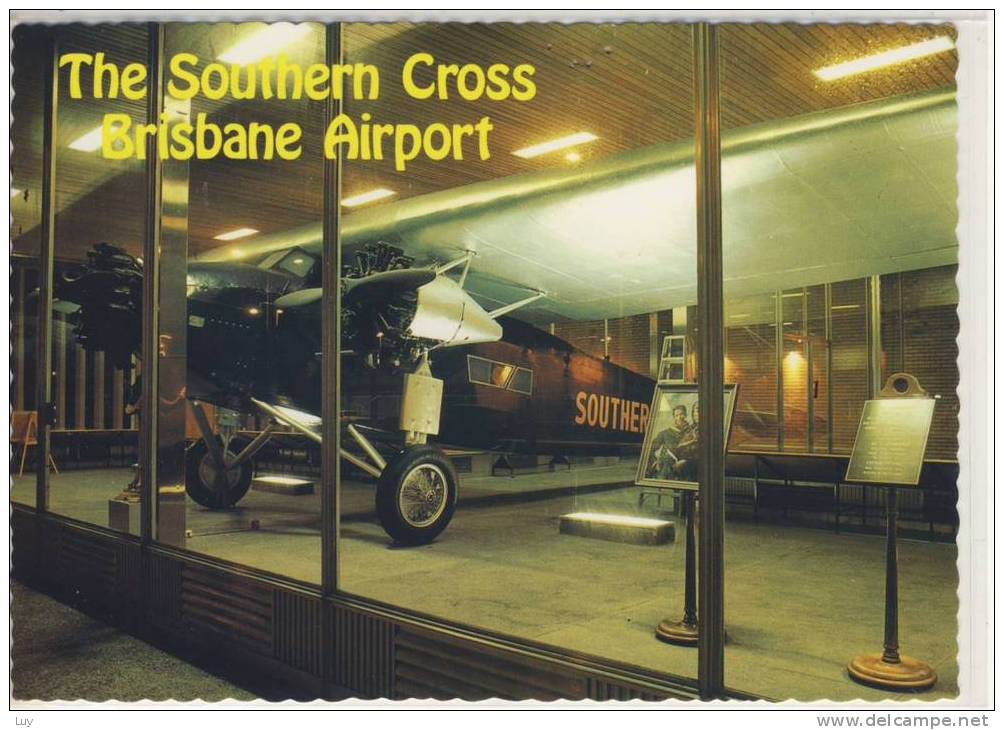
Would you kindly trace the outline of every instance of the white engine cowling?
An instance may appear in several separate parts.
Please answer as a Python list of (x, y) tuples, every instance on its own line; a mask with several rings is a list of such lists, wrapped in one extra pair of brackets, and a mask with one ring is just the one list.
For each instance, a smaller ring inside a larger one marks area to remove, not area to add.
[(409, 336), (441, 342), (443, 346), (452, 346), (499, 341), (502, 336), (502, 328), (459, 284), (443, 275), (438, 275), (434, 280), (418, 288), (418, 304), (408, 331)]

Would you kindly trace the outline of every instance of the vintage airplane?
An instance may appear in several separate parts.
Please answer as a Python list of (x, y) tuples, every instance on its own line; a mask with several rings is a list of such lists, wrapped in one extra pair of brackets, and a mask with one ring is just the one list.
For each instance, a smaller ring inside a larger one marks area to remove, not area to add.
[[(472, 255), (438, 266), (418, 267), (399, 250), (382, 242), (362, 248), (343, 279), (343, 381), (348, 402), (344, 430), (357, 449), (344, 448), (340, 456), (377, 479), (377, 515), (388, 534), (404, 545), (428, 542), (444, 529), (452, 517), (459, 485), (454, 468), (441, 448), (426, 442), (430, 434), (446, 444), (518, 452), (566, 455), (577, 452), (612, 453), (638, 446), (643, 435), (653, 380), (580, 351), (560, 339), (505, 315), (542, 296), (538, 293), (488, 312), (462, 288)], [(252, 480), (254, 455), (268, 442), (272, 426), (234, 454), (234, 431), (221, 428), (222, 443), (205, 415), (203, 402), (241, 413), (261, 413), (317, 441), (321, 402), (320, 257), (294, 247), (255, 264), (190, 262), (187, 274), (187, 395), (203, 436), (186, 451), (186, 491), (197, 503), (216, 509), (234, 506), (246, 493)], [(138, 350), (142, 263), (116, 247), (101, 243), (90, 252), (87, 265), (62, 272), (57, 288), (60, 308), (71, 313), (79, 341), (87, 348), (104, 350), (116, 364), (124, 365)], [(399, 414), (382, 415), (373, 404), (390, 400)], [(379, 448), (400, 427), (404, 442)], [(434, 352), (438, 378), (431, 376), (430, 360)], [(448, 275), (463, 264), (459, 281)]]
[[(342, 274), (343, 383), (346, 387), (345, 445), (340, 456), (378, 479), (376, 507), (384, 529), (400, 543), (419, 544), (434, 539), (450, 522), (459, 485), (449, 461), (428, 437), (441, 443), (549, 454), (611, 453), (640, 444), (652, 380), (579, 351), (541, 329), (548, 322), (618, 317), (692, 303), (696, 297), (693, 143), (684, 141), (627, 152), (573, 169), (527, 174), (417, 197), (346, 216), (341, 233), (346, 259), (355, 261)], [(882, 100), (736, 130), (722, 140), (726, 295), (732, 297), (955, 262), (955, 92), (945, 91)], [(263, 414), (316, 440), (320, 391), (320, 226), (310, 226), (241, 243), (242, 258), (224, 246), (188, 263), (188, 398), (243, 412)], [(127, 356), (137, 349), (142, 265), (114, 248), (98, 247), (86, 265), (60, 283), (56, 296), (81, 306), (73, 315), (83, 345)], [(216, 439), (201, 407), (194, 408), (204, 436), (188, 450), (188, 492), (198, 503), (223, 509), (236, 503), (249, 488), (253, 455), (272, 434), (272, 425), (235, 455)], [(390, 426), (400, 434), (390, 459), (373, 444)], [(381, 412), (374, 394), (391, 395), (389, 413)], [(360, 399), (369, 405), (353, 419), (352, 406)]]

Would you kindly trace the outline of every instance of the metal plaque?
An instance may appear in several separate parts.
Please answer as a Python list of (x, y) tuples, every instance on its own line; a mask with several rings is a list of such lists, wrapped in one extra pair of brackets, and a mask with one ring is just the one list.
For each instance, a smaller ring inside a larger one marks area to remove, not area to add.
[(865, 402), (846, 475), (846, 482), (917, 486), (919, 480), (934, 410), (935, 398), (900, 397), (871, 400)]

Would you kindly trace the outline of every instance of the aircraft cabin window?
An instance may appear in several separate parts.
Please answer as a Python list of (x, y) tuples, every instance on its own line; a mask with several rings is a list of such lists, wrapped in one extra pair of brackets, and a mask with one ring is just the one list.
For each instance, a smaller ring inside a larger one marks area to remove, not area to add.
[(513, 366), (499, 363), (492, 364), (491, 380), (491, 384), (502, 389), (506, 387), (514, 370)]
[(490, 386), (530, 394), (532, 387), (532, 375), (531, 371), (508, 364), (497, 362), (474, 356), (468, 356), (469, 382), (477, 384)]
[(530, 395), (532, 394), (533, 374), (531, 370), (523, 368), (517, 368), (508, 386), (508, 390)]
[(491, 362), (474, 356), (468, 356), (469, 382), (473, 383), (491, 385)]

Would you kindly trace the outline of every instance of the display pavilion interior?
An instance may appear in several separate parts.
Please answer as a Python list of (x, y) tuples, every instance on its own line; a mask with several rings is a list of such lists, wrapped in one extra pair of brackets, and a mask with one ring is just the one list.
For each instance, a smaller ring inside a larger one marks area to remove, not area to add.
[[(687, 564), (687, 517), (697, 495), (700, 356), (708, 314), (698, 307), (694, 33), (687, 24), (345, 24), (340, 30), (342, 60), (380, 70), (380, 98), (344, 98), (344, 114), (388, 125), (472, 125), (491, 119), (487, 160), (469, 138), (463, 159), (416, 154), (401, 172), (389, 152), (382, 160), (341, 159), (334, 188), (321, 145), (333, 105), (320, 100), (163, 99), (169, 115), (224, 124), (299, 124), (305, 149), (296, 160), (109, 159), (102, 153), (101, 118), (114, 112), (145, 121), (150, 98), (72, 98), (66, 66), (47, 100), (52, 53), (101, 53), (118, 66), (194, 53), (197, 70), (281, 55), (304, 67), (330, 60), (324, 24), (19, 25), (13, 33), (12, 348), (14, 574), (132, 630), (184, 646), (205, 643), (294, 683), (367, 697), (651, 699), (694, 695), (700, 685), (698, 649), (659, 639), (656, 627), (685, 617), (688, 569), (704, 581), (707, 567)], [(724, 696), (778, 700), (932, 700), (958, 697), (958, 372), (956, 31), (951, 25), (756, 24), (717, 27), (720, 90), (724, 409), (702, 421), (727, 435), (723, 485)], [(914, 481), (895, 490), (898, 510), (898, 633), (903, 652), (927, 662), (937, 677), (919, 693), (854, 681), (847, 663), (884, 645), (888, 484), (847, 474), (864, 408), (898, 372), (913, 375), (933, 408)], [(420, 51), (433, 59), (413, 70), (419, 87), (432, 89), (439, 65), (476, 66), (466, 79), (505, 63), (507, 91), (533, 88), (532, 98), (463, 98), (454, 74), (434, 98), (414, 98), (401, 82), (402, 68)], [(916, 58), (849, 72), (839, 64), (916, 46)], [(341, 265), (330, 259), (330, 219), (337, 220)], [(534, 68), (529, 86), (509, 73), (520, 63)], [(157, 256), (151, 261), (150, 220), (159, 221)], [(706, 506), (696, 500), (697, 536)], [(152, 168), (161, 182), (150, 199)]]

